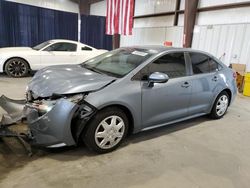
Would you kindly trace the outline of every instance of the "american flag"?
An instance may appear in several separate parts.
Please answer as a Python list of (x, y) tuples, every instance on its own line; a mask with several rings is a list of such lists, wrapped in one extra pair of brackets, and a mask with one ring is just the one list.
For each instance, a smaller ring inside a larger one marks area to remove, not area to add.
[(134, 0), (107, 0), (106, 22), (106, 34), (111, 35), (118, 34), (127, 35), (131, 35), (132, 33), (133, 22), (134, 10)]

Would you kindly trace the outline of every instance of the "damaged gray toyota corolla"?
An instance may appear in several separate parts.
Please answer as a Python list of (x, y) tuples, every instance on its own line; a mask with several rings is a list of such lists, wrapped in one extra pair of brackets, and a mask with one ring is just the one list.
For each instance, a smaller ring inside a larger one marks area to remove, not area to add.
[(32, 137), (32, 144), (50, 147), (56, 147), (76, 145), (81, 138), (89, 148), (97, 152), (102, 153), (111, 151), (118, 147), (128, 132), (134, 133), (177, 122), (207, 114), (216, 119), (223, 117), (229, 105), (235, 99), (236, 87), (234, 73), (217, 59), (209, 54), (189, 49), (182, 49), (151, 46), (147, 47), (139, 47), (121, 48), (99, 56), (79, 65), (52, 66), (38, 71), (28, 85), (27, 90), (27, 100), (24, 111)]

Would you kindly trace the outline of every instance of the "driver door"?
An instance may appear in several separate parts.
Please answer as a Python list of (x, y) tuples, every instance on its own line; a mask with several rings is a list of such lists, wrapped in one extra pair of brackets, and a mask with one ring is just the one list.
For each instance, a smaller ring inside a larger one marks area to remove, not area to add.
[[(148, 65), (142, 70), (142, 74), (145, 81), (142, 81), (142, 128), (145, 129), (150, 128), (154, 126), (160, 126), (177, 119), (182, 118), (188, 115), (188, 110), (191, 94), (191, 90), (192, 84), (188, 76), (188, 72), (186, 66), (185, 56), (183, 52), (173, 53), (167, 54), (161, 57)], [(166, 73), (170, 79), (165, 83), (154, 83), (153, 87), (148, 87), (148, 82), (146, 79), (152, 72), (159, 72)]]
[(77, 44), (73, 43), (65, 42), (59, 42), (52, 44), (41, 52), (41, 64), (45, 66), (57, 65), (68, 64), (77, 64)]

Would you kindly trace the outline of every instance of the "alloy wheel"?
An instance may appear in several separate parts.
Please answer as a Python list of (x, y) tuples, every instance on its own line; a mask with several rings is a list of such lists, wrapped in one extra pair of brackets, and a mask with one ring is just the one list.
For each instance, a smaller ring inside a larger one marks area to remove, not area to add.
[(26, 73), (27, 69), (27, 68), (24, 62), (20, 60), (12, 60), (9, 64), (7, 68), (8, 72), (13, 76), (16, 77), (20, 77), (24, 75)]

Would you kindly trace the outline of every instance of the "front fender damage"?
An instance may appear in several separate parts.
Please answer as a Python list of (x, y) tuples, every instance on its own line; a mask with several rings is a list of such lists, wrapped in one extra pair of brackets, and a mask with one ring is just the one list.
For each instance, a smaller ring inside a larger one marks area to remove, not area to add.
[(78, 109), (78, 105), (69, 101), (65, 99), (59, 99), (55, 105), (50, 111), (40, 117), (38, 110), (34, 108), (26, 106), (24, 112), (27, 119), (28, 125), (34, 138), (31, 142), (32, 145), (39, 145), (49, 147), (70, 146), (76, 144), (74, 139), (71, 133), (71, 121), (77, 109)]
[(15, 124), (22, 120), (27, 120), (28, 127), (29, 131), (29, 137), (28, 139), (30, 144), (33, 145), (48, 147), (52, 148), (54, 147), (71, 146), (77, 144), (82, 132), (90, 118), (95, 114), (96, 108), (90, 104), (83, 100), (77, 104), (69, 101), (65, 98), (58, 99), (56, 103), (51, 110), (41, 115), (37, 109), (28, 103), (24, 100), (13, 100), (3, 96), (0, 99), (0, 106), (9, 114), (4, 114), (1, 119), (0, 124), (0, 133), (1, 131), (1, 126), (5, 128), (11, 124)]

